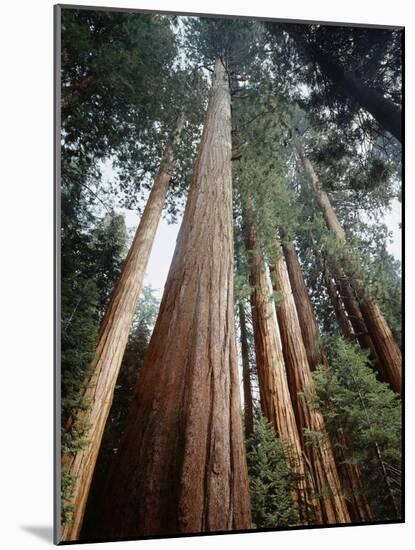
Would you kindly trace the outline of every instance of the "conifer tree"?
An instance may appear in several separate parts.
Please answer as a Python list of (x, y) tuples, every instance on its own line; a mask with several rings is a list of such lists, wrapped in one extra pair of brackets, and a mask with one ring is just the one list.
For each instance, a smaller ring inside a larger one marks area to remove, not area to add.
[(170, 142), (167, 145), (151, 192), (131, 247), (124, 264), (120, 278), (115, 287), (100, 328), (95, 356), (90, 369), (90, 380), (85, 384), (84, 399), (86, 406), (84, 410), (78, 412), (72, 422), (81, 423), (88, 427), (88, 441), (84, 448), (74, 453), (67, 453), (63, 458), (63, 469), (74, 479), (72, 496), (74, 508), (73, 520), (63, 528), (62, 535), (63, 540), (76, 540), (79, 536), (85, 508), (93, 473), (106, 422), (110, 409), (115, 386), (128, 338), (130, 328), (143, 282), (145, 271), (164, 203), (172, 170), (174, 166), (174, 147), (182, 131), (184, 119), (180, 116)]
[(252, 289), (251, 302), (256, 361), (262, 411), (268, 422), (272, 424), (282, 443), (290, 469), (295, 475), (293, 479), (292, 490), (296, 511), (301, 522), (307, 523), (322, 522), (322, 516), (318, 499), (314, 498), (316, 491), (312, 474), (308, 467), (303, 454), (301, 443), (301, 435), (297, 427), (292, 399), (290, 394), (284, 361), (273, 310), (264, 260), (257, 239), (255, 227), (248, 210), (245, 216), (245, 223), (246, 245), (250, 270), (249, 280)]
[(317, 405), (326, 417), (326, 425), (333, 440), (342, 451), (346, 463), (359, 465), (362, 475), (363, 491), (368, 497), (376, 519), (399, 519), (401, 515), (401, 471), (402, 467), (401, 444), (401, 406), (396, 394), (385, 384), (377, 380), (368, 362), (367, 355), (355, 345), (338, 337), (332, 337), (325, 342), (331, 365), (331, 369), (318, 369), (313, 376), (317, 394)]
[(205, 123), (186, 208), (155, 328), (144, 361), (126, 433), (108, 483), (107, 494), (111, 495), (110, 502), (104, 503), (103, 520), (105, 536), (130, 536), (249, 528), (251, 520), (236, 358), (236, 347), (233, 310), (233, 258), (230, 97), (226, 58), (217, 57)]
[[(310, 463), (316, 489), (319, 496), (324, 523), (348, 523), (350, 519), (343, 493), (330, 441), (325, 431), (324, 420), (321, 414), (308, 405), (305, 395), (313, 393), (311, 374), (304, 345), (302, 339), (300, 326), (285, 263), (282, 256), (272, 266), (273, 289), (280, 294), (280, 299), (277, 305), (277, 315), (288, 382), (295, 413), (302, 448)], [(279, 254), (279, 246), (276, 252)]]
[[(359, 297), (359, 307), (363, 318), (382, 367), (381, 374), (386, 377), (391, 386), (397, 393), (401, 393), (402, 375), (401, 376), (402, 359), (400, 350), (378, 304), (365, 292), (364, 283), (358, 278), (347, 273)], [(346, 234), (330, 202), (328, 195), (323, 189), (311, 163), (305, 154), (301, 145), (297, 144), (297, 151), (315, 192), (319, 206), (322, 212), (328, 229), (334, 233), (340, 244), (347, 248), (346, 239)], [(350, 249), (347, 253), (348, 259), (353, 259), (353, 254)]]
[(297, 515), (293, 504), (291, 491), (292, 475), (287, 465), (286, 457), (283, 446), (276, 434), (272, 425), (261, 415), (255, 425), (255, 431), (247, 442), (247, 450), (252, 508), (252, 518), (254, 526), (258, 528), (271, 528), (291, 526), (298, 523)]

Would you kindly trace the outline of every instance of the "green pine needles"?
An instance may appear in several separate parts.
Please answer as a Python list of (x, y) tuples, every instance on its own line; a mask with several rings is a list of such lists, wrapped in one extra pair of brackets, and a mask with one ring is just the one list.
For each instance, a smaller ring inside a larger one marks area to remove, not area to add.
[(282, 444), (274, 429), (262, 415), (256, 422), (254, 434), (247, 442), (247, 451), (251, 498), (253, 527), (260, 528), (269, 528), (284, 527), (298, 524), (297, 516), (293, 505), (290, 488), (291, 480), (291, 474), (286, 461)]

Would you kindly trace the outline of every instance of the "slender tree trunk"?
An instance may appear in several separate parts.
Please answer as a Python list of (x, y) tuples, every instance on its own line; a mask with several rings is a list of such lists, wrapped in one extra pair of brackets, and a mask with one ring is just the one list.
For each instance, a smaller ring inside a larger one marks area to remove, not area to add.
[(89, 427), (87, 448), (74, 453), (63, 455), (62, 466), (74, 479), (73, 503), (74, 507), (73, 522), (62, 527), (62, 541), (77, 540), (81, 529), (87, 499), (106, 421), (110, 410), (115, 386), (140, 292), (142, 287), (145, 271), (162, 211), (174, 163), (174, 148), (180, 136), (185, 120), (180, 117), (162, 158), (160, 166), (132, 244), (124, 264), (120, 278), (113, 291), (111, 299), (101, 325), (95, 356), (91, 367), (92, 375), (88, 381), (84, 396), (87, 408), (68, 422), (82, 422)]
[(362, 349), (368, 350), (371, 359), (375, 368), (378, 372), (380, 380), (387, 382), (389, 379), (385, 371), (383, 364), (378, 355), (376, 347), (362, 315), (361, 306), (356, 302), (355, 294), (347, 276), (338, 268), (336, 281), (339, 294), (345, 306), (349, 320), (353, 328), (354, 335)]
[(321, 252), (316, 250), (316, 254), (320, 262), (326, 284), (333, 307), (341, 329), (345, 337), (349, 339), (357, 339), (362, 348), (369, 350), (371, 357), (379, 372), (383, 374), (383, 368), (378, 359), (375, 347), (364, 322), (359, 306), (356, 301), (353, 290), (347, 278), (340, 269), (336, 269), (336, 278), (332, 277), (326, 260), (323, 256)]
[(403, 119), (402, 110), (387, 99), (377, 90), (367, 85), (359, 79), (355, 77), (353, 73), (345, 72), (342, 66), (336, 61), (328, 55), (323, 53), (317, 46), (313, 46), (308, 43), (297, 35), (294, 35), (294, 39), (298, 41), (306, 50), (317, 62), (321, 69), (332, 82), (342, 90), (345, 95), (349, 95), (362, 107), (373, 116), (382, 127), (393, 135), (398, 140), (402, 143), (402, 123)]
[(325, 259), (320, 252), (316, 250), (316, 254), (320, 262), (324, 279), (335, 314), (337, 320), (344, 335), (347, 339), (352, 340), (356, 337), (349, 317), (346, 312), (345, 301), (337, 287), (336, 282), (333, 278), (330, 272)]
[(245, 225), (246, 241), (250, 271), (250, 283), (253, 289), (251, 296), (252, 313), (256, 359), (256, 365), (258, 376), (261, 406), (264, 415), (274, 427), (282, 442), (290, 468), (298, 477), (293, 486), (293, 497), (300, 521), (307, 524), (322, 523), (323, 519), (321, 513), (319, 500), (314, 497), (315, 491), (311, 474), (303, 453), (290, 394), (272, 301), (264, 261), (257, 242), (255, 227), (249, 220), (249, 216), (245, 214)]
[[(293, 296), (303, 339), (306, 350), (315, 348), (315, 354), (307, 353), (308, 363), (312, 371), (319, 363), (328, 369), (329, 364), (326, 356), (319, 341), (320, 336), (310, 297), (304, 279), (296, 250), (292, 241), (284, 241), (282, 245)], [(352, 521), (371, 521), (373, 516), (361, 482), (361, 473), (358, 465), (347, 463), (342, 449), (338, 449), (334, 454), (342, 488), (346, 499), (346, 504)], [(335, 284), (322, 263), (323, 274), (330, 284), (329, 288), (335, 295), (331, 297), (336, 305), (336, 312), (340, 317), (339, 322), (345, 323), (345, 330), (350, 331), (350, 335), (354, 335), (342, 305), (338, 300)], [(339, 434), (343, 448), (348, 448), (344, 435)], [(317, 256), (323, 261), (321, 255)]]
[(245, 432), (246, 440), (254, 433), (253, 406), (250, 372), (249, 352), (245, 313), (244, 306), (240, 300), (238, 306), (239, 310), (240, 334), (242, 362), (243, 378), (244, 402)]
[[(277, 316), (290, 393), (293, 405), (302, 447), (309, 461), (314, 478), (314, 483), (320, 499), (324, 523), (329, 524), (350, 522), (350, 518), (343, 494), (331, 444), (325, 430), (323, 416), (307, 402), (307, 397), (313, 396), (311, 373), (305, 348), (302, 339), (301, 330), (284, 258), (280, 257), (271, 268), (272, 279), (274, 290), (280, 293), (282, 300), (277, 306)], [(310, 444), (306, 436), (306, 430), (317, 433), (318, 440)]]
[(187, 203), (157, 320), (138, 380), (137, 390), (126, 433), (107, 485), (107, 502), (103, 503), (102, 523), (104, 536), (121, 537), (200, 532), (251, 528), (250, 503), (240, 401), (234, 320), (233, 275), (233, 236), (231, 158), (231, 121), (229, 83), (224, 65), (218, 57), (215, 66), (206, 119)]
[(288, 272), (296, 308), (300, 325), (303, 342), (306, 350), (309, 365), (312, 371), (320, 364), (326, 367), (328, 366), (328, 361), (320, 342), (320, 336), (317, 323), (298, 257), (294, 244), (290, 239), (283, 242), (283, 250)]
[[(365, 294), (365, 290), (362, 281), (346, 273), (357, 293), (362, 297), (359, 301), (359, 306), (365, 325), (369, 330), (369, 334), (373, 342), (379, 362), (382, 366), (380, 373), (381, 377), (385, 377), (395, 392), (401, 394), (401, 369), (402, 361), (401, 352), (385, 319), (377, 303), (368, 298), (363, 298)], [(309, 177), (319, 205), (325, 219), (328, 229), (335, 233), (340, 243), (347, 245), (346, 235), (331, 204), (328, 196), (323, 189), (310, 161), (305, 155), (304, 151), (301, 145), (297, 143), (296, 146), (298, 154)], [(347, 288), (345, 293), (349, 292)]]
[(401, 395), (402, 391), (402, 375), (401, 371), (402, 359), (401, 352), (389, 326), (384, 317), (378, 304), (372, 301), (361, 301), (360, 308), (367, 327), (374, 343), (379, 358), (382, 365), (384, 365), (384, 370), (380, 372), (382, 379), (389, 382), (394, 391)]

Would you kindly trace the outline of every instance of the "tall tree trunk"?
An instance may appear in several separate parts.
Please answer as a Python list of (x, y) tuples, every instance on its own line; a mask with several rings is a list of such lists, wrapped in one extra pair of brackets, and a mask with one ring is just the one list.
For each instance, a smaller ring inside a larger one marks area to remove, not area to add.
[(245, 434), (246, 440), (252, 435), (254, 430), (253, 409), (253, 404), (250, 371), (249, 352), (247, 331), (246, 324), (246, 318), (243, 304), (240, 300), (238, 305), (239, 311), (240, 333), (243, 379), (244, 401)]
[(86, 504), (94, 469), (106, 422), (111, 406), (115, 386), (140, 292), (142, 288), (145, 272), (164, 204), (172, 171), (174, 167), (174, 148), (180, 136), (184, 123), (184, 117), (179, 117), (176, 127), (164, 152), (159, 169), (132, 244), (124, 264), (120, 278), (113, 291), (111, 299), (101, 325), (95, 356), (91, 366), (92, 375), (88, 380), (84, 396), (87, 408), (69, 421), (68, 428), (72, 422), (82, 422), (89, 427), (87, 447), (74, 453), (63, 455), (62, 466), (72, 477), (74, 481), (73, 503), (74, 510), (72, 523), (63, 526), (61, 535), (63, 541), (77, 540), (81, 529)]
[(384, 366), (377, 353), (377, 349), (365, 322), (361, 309), (362, 305), (357, 303), (355, 294), (347, 276), (338, 268), (336, 276), (336, 282), (339, 294), (345, 306), (349, 320), (353, 328), (354, 335), (362, 349), (367, 349), (374, 366), (378, 372), (380, 380), (387, 382), (389, 381)]
[(301, 333), (307, 356), (309, 365), (312, 371), (320, 364), (327, 367), (328, 361), (320, 342), (320, 336), (316, 319), (314, 313), (309, 294), (306, 286), (298, 256), (292, 241), (285, 239), (282, 245), (296, 308), (301, 329)]
[[(324, 278), (335, 313), (341, 329), (344, 335), (348, 339), (357, 339), (360, 345), (364, 349), (369, 350), (371, 358), (380, 374), (384, 380), (383, 367), (378, 358), (374, 344), (369, 334), (364, 321), (358, 304), (356, 301), (353, 290), (347, 278), (340, 269), (336, 269), (336, 278), (333, 278), (324, 255), (316, 248), (315, 253), (319, 260), (323, 273)], [(316, 247), (316, 243), (313, 238), (313, 243)]]
[(245, 218), (246, 241), (250, 271), (250, 284), (252, 288), (251, 301), (257, 371), (259, 384), (261, 407), (264, 415), (273, 426), (280, 438), (284, 447), (289, 466), (298, 477), (293, 486), (293, 497), (300, 521), (307, 524), (323, 523), (319, 500), (314, 497), (315, 491), (312, 477), (303, 453), (290, 394), (272, 301), (270, 297), (269, 285), (263, 257), (257, 242), (255, 227), (246, 213)]
[(353, 327), (350, 321), (350, 318), (346, 312), (345, 297), (341, 295), (341, 291), (337, 287), (336, 281), (333, 278), (326, 261), (326, 258), (316, 248), (315, 253), (320, 262), (321, 267), (324, 279), (335, 314), (338, 323), (343, 334), (347, 339), (352, 340), (356, 337)]
[[(290, 393), (293, 405), (302, 447), (309, 461), (314, 478), (314, 483), (320, 499), (324, 523), (329, 524), (350, 522), (350, 518), (343, 494), (331, 445), (325, 430), (323, 415), (308, 403), (307, 398), (313, 395), (311, 373), (305, 348), (303, 343), (300, 325), (284, 259), (281, 256), (271, 268), (273, 286), (274, 290), (280, 293), (282, 302), (277, 305), (277, 316)], [(306, 436), (306, 430), (318, 433), (317, 441), (310, 444)]]
[[(394, 391), (401, 394), (401, 379), (402, 381), (401, 369), (402, 361), (401, 352), (385, 319), (377, 303), (370, 299), (365, 297), (365, 291), (363, 283), (355, 277), (348, 273), (346, 273), (354, 288), (358, 295), (363, 297), (359, 300), (359, 306), (365, 325), (369, 330), (369, 334), (373, 342), (379, 360), (378, 364), (382, 365), (380, 372), (381, 376), (386, 378)], [(328, 229), (334, 232), (341, 243), (347, 246), (346, 234), (338, 219), (327, 194), (323, 189), (310, 161), (306, 156), (301, 145), (297, 142), (296, 146), (298, 154), (308, 175), (316, 195), (317, 201), (323, 214)]]
[(101, 524), (103, 536), (116, 537), (186, 533), (251, 528), (250, 503), (239, 390), (234, 318), (233, 277), (233, 234), (231, 160), (231, 120), (229, 82), (222, 60), (217, 58), (204, 128), (185, 211), (157, 320), (138, 380), (137, 390), (126, 433), (108, 483)]
[(376, 349), (377, 355), (384, 368), (380, 373), (382, 379), (390, 384), (394, 391), (401, 395), (402, 391), (402, 375), (401, 371), (402, 359), (401, 352), (389, 326), (382, 313), (379, 306), (376, 302), (366, 300), (360, 302), (360, 308), (367, 327)]
[[(313, 348), (316, 353), (307, 353), (308, 364), (311, 370), (315, 369), (318, 364), (322, 364), (325, 368), (329, 368), (329, 362), (319, 341), (320, 335), (309, 294), (305, 282), (299, 260), (293, 242), (285, 240), (282, 245), (296, 310), (303, 340), (306, 351)], [(355, 464), (348, 463), (345, 459), (343, 448), (347, 448), (345, 437), (338, 433), (341, 438), (342, 448), (335, 451), (335, 461), (346, 500), (346, 504), (352, 521), (373, 521), (373, 515), (362, 485), (360, 467)], [(331, 297), (336, 305), (336, 314), (340, 315), (339, 321), (345, 324), (345, 330), (350, 331), (349, 335), (353, 335), (351, 327), (342, 305), (338, 301), (335, 285), (322, 263), (323, 272), (331, 284), (329, 288), (335, 295)], [(323, 261), (321, 255), (317, 256)]]
[(295, 33), (293, 37), (309, 54), (318, 64), (321, 69), (332, 82), (347, 95), (353, 98), (353, 100), (373, 116), (382, 127), (393, 135), (398, 140), (402, 143), (402, 127), (403, 119), (402, 110), (387, 99), (377, 90), (369, 86), (356, 77), (353, 73), (346, 72), (341, 65), (330, 56), (322, 52), (318, 46), (313, 46), (300, 37)]

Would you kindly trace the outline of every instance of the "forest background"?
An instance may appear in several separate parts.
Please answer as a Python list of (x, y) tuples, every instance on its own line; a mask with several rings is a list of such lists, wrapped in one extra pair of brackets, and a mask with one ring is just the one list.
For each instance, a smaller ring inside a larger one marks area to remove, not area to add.
[[(15, 470), (20, 479), (19, 485), (25, 489), (25, 498), (15, 482), (7, 500), (9, 509), (17, 516), (17, 524), (26, 527), (22, 536), (36, 545), (33, 535), (50, 522), (51, 466), (50, 452), (51, 414), (51, 363), (50, 336), (52, 324), (51, 293), (52, 284), (51, 267), (52, 203), (49, 189), (43, 182), (51, 180), (51, 171), (44, 154), (39, 152), (39, 145), (50, 146), (51, 113), (51, 86), (39, 85), (40, 80), (51, 83), (50, 65), (45, 67), (42, 60), (51, 56), (50, 32), (41, 29), (40, 22), (42, 17), (51, 24), (51, 2), (42, 2), (43, 6), (25, 6), (27, 16), (19, 28), (21, 32), (9, 40), (14, 44), (13, 52), (19, 56), (5, 71), (13, 77), (13, 85), (9, 90), (15, 97), (16, 109), (8, 140), (16, 149), (15, 155), (5, 155), (14, 165), (14, 170), (6, 172), (11, 190), (19, 193), (19, 198), (7, 196), (4, 202), (6, 215), (2, 220), (6, 227), (2, 232), (6, 242), (5, 256), (13, 269), (5, 270), (6, 281), (2, 288), (11, 289), (11, 281), (18, 292), (5, 292), (6, 302), (13, 300), (13, 306), (6, 317), (8, 326), (18, 333), (20, 345), (15, 337), (6, 336), (6, 376), (17, 375), (17, 381), (6, 381), (6, 388), (19, 388), (18, 400), (15, 392), (8, 392), (3, 405), (16, 413), (7, 424), (6, 441), (13, 442), (4, 456), (11, 466), (4, 471)], [(225, 10), (223, 2), (215, 8), (214, 3), (192, 2), (190, 6), (183, 2), (177, 3), (176, 9), (224, 12), (281, 17), (317, 18), (349, 21), (406, 24), (410, 27), (410, 21), (399, 7), (399, 3), (377, 5), (376, 13), (356, 3), (353, 15), (351, 4), (336, 13), (325, 3), (314, 2), (312, 8), (305, 5), (272, 8), (255, 3), (256, 14), (253, 6), (237, 6), (228, 1), (229, 9)], [(341, 541), (336, 530), (285, 534), (259, 535), (264, 546), (278, 543), (282, 545), (290, 541), (303, 542), (312, 547), (318, 538), (320, 549), (333, 540), (339, 548), (349, 546), (356, 540), (379, 538), (378, 548), (388, 547), (398, 537), (405, 544), (398, 533), (401, 528), (409, 535), (407, 528), (402, 526), (342, 530)], [(169, 3), (129, 2), (122, 5), (157, 9), (170, 9)], [(42, 58), (41, 64), (27, 63), (27, 47), (29, 43), (37, 46), (30, 54)], [(408, 303), (414, 303), (412, 291), (409, 284), (406, 290)], [(27, 125), (29, 103), (34, 124)], [(12, 531), (11, 539), (18, 540), (19, 526)], [(407, 372), (407, 383), (410, 389), (413, 380), (412, 373)], [(232, 545), (234, 537), (227, 537), (223, 544)], [(413, 487), (411, 471), (407, 471), (408, 481)], [(412, 190), (408, 189), (407, 201), (410, 205)], [(28, 449), (31, 456), (31, 467), (27, 465)], [(19, 204), (18, 215), (10, 205)], [(408, 278), (410, 280), (412, 267), (408, 261)], [(176, 547), (182, 547), (192, 541), (182, 541)], [(409, 413), (406, 422), (411, 425), (413, 418)], [(252, 543), (252, 536), (244, 539), (246, 544)], [(411, 357), (411, 340), (406, 354)], [(206, 539), (199, 544), (211, 544), (211, 539)], [(40, 106), (34, 115), (33, 103)], [(407, 104), (407, 113), (410, 118), (411, 105)], [(23, 163), (22, 150), (28, 151)], [(13, 228), (14, 236), (10, 240), (10, 228)], [(408, 141), (408, 151), (414, 144)], [(411, 517), (411, 497), (408, 510)], [(21, 75), (22, 65), (27, 73)], [(411, 316), (406, 320), (411, 327)], [(409, 217), (408, 233), (412, 223)], [(31, 412), (37, 417), (33, 422)], [(152, 542), (152, 547), (162, 543)], [(7, 98), (2, 104), (9, 105)], [(412, 179), (409, 170), (408, 181)]]

